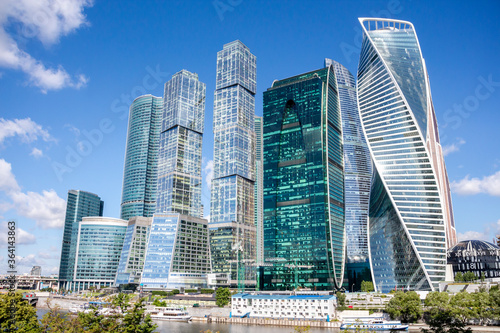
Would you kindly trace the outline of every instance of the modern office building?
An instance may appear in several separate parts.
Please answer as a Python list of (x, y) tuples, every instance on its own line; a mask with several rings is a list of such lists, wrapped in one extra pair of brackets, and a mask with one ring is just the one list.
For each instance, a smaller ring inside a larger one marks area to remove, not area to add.
[(74, 285), (72, 290), (78, 291), (83, 290), (87, 290), (91, 287), (101, 288), (111, 286), (114, 284), (128, 222), (120, 219), (103, 217), (84, 217), (79, 225), (76, 253), (77, 253), (73, 280)]
[(485, 278), (496, 278), (500, 277), (500, 247), (494, 244), (480, 240), (466, 240), (458, 243), (447, 251), (447, 263), (452, 266), (453, 276), (460, 272), (460, 273), (473, 272), (479, 280), (483, 274)]
[(254, 121), (254, 127), (256, 135), (255, 175), (254, 196), (254, 208), (256, 232), (257, 256), (257, 264), (261, 266), (264, 262), (264, 251), (263, 206), (263, 134), (263, 117), (255, 116)]
[(65, 289), (72, 290), (74, 272), (76, 256), (76, 252), (79, 224), (83, 217), (94, 216), (102, 216), (104, 203), (98, 195), (89, 192), (78, 190), (69, 190), (68, 194), (66, 212), (63, 237), (59, 273), (59, 289)]
[(274, 266), (264, 269), (262, 288), (269, 290), (281, 290), (300, 287), (310, 288), (314, 290), (329, 290), (341, 288), (343, 282), (345, 255), (344, 224), (344, 182), (341, 116), (339, 106), (338, 88), (333, 66), (325, 68), (277, 81), (264, 94), (264, 244), (266, 260), (275, 262)]
[(152, 217), (156, 207), (157, 165), (159, 142), (163, 104), (163, 98), (150, 95), (144, 95), (135, 99), (130, 107), (125, 158), (121, 210), (121, 218), (127, 220), (131, 217), (135, 216)]
[(155, 214), (153, 220), (141, 282), (143, 288), (150, 290), (155, 289), (194, 288), (207, 286), (207, 275), (210, 271), (210, 252), (208, 228), (208, 221), (200, 218), (173, 213), (167, 214)]
[(41, 266), (33, 266), (30, 273), (31, 276), (41, 276)]
[(198, 74), (183, 70), (172, 76), (172, 79), (165, 84), (164, 97), (164, 110), (161, 128), (158, 162), (158, 185), (156, 213), (166, 213), (175, 212), (196, 217), (200, 217), (202, 179), (201, 175), (202, 153), (202, 140), (204, 125), (205, 97), (206, 88), (205, 84), (199, 81)]
[(356, 291), (361, 290), (361, 281), (372, 281), (369, 259), (368, 240), (368, 221), (369, 201), (372, 172), (372, 165), (370, 154), (362, 128), (357, 104), (356, 85), (354, 77), (349, 70), (339, 63), (330, 59), (325, 59), (325, 68), (333, 64), (338, 89), (342, 122), (343, 149), (345, 217), (346, 245), (346, 274), (347, 280), (344, 284), (347, 290)]
[(214, 96), (214, 173), (211, 185), (210, 234), (213, 273), (231, 273), (230, 285), (246, 285), (255, 284), (254, 266), (256, 258), (256, 233), (254, 209), (255, 159), (255, 133), (254, 129), (256, 78), (256, 58), (242, 42), (237, 40), (225, 45), (217, 55), (217, 71), (216, 88)]
[(429, 142), (435, 146), (438, 142), (437, 127), (430, 92), (427, 72), (414, 27), (410, 22), (389, 19), (361, 18), (360, 22), (364, 31), (358, 71), (358, 104), (363, 128), (375, 168), (375, 173), (370, 197), (369, 228), (369, 244), (375, 289), (384, 292), (400, 287), (416, 290), (438, 290), (438, 284), (445, 279), (446, 263), (446, 245), (447, 219), (447, 209), (451, 209), (451, 203), (443, 194), (442, 184), (447, 173), (436, 170), (434, 154), (442, 154), (429, 146)]
[(153, 217), (141, 217), (137, 216), (129, 219), (119, 263), (117, 271), (115, 283), (116, 285), (127, 284), (139, 284), (144, 263), (151, 225)]
[(202, 138), (204, 126), (205, 94), (206, 89), (205, 84), (199, 81), (197, 74), (182, 70), (172, 76), (172, 79), (165, 84), (164, 105), (158, 162), (157, 206), (152, 223), (141, 281), (144, 288), (151, 289), (206, 287), (206, 274), (210, 273), (210, 256), (208, 230), (208, 221), (201, 218), (201, 190)]

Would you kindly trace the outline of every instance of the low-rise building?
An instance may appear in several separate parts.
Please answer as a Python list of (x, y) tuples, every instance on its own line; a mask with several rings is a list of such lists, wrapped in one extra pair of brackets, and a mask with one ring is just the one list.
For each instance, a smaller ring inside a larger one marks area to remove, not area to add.
[(239, 293), (232, 296), (231, 315), (237, 317), (265, 318), (282, 319), (301, 319), (329, 321), (335, 318), (337, 301), (336, 296), (325, 294), (321, 295), (303, 294), (257, 294)]

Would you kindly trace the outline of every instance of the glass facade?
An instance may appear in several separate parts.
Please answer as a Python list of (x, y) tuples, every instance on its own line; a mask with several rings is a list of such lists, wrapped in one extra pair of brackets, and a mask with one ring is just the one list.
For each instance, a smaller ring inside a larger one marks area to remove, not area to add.
[(98, 195), (88, 192), (77, 190), (69, 190), (68, 194), (65, 221), (62, 245), (59, 273), (59, 287), (65, 289), (72, 289), (72, 284), (74, 272), (76, 256), (76, 252), (78, 233), (78, 226), (83, 217), (94, 216), (102, 216), (104, 203)]
[(101, 217), (85, 217), (79, 225), (77, 248), (77, 255), (74, 274), (74, 290), (78, 291), (83, 290), (87, 290), (91, 286), (101, 287), (110, 286), (114, 284), (128, 222), (120, 219)]
[(208, 228), (207, 220), (190, 216), (174, 213), (170, 214), (155, 214), (153, 220), (141, 282), (146, 289), (153, 289), (178, 288), (182, 287), (191, 288), (206, 286), (206, 276), (210, 271), (210, 254)]
[(172, 79), (165, 84), (164, 97), (164, 106), (158, 162), (157, 208), (155, 212), (160, 214), (172, 212), (198, 217), (200, 216), (201, 198), (201, 190), (202, 138), (204, 126), (205, 96), (206, 88), (205, 84), (199, 81), (197, 74), (182, 70), (172, 76)]
[(264, 245), (263, 222), (263, 117), (255, 116), (255, 123), (254, 127), (256, 135), (256, 147), (255, 170), (254, 202), (255, 221), (257, 242), (257, 264), (264, 264)]
[[(250, 262), (256, 260), (256, 234), (254, 208), (255, 158), (255, 134), (254, 127), (256, 80), (256, 58), (244, 44), (237, 40), (225, 45), (217, 55), (217, 73), (216, 90), (214, 94), (214, 176), (212, 182), (210, 224), (212, 267), (214, 273), (231, 273), (230, 283), (234, 285), (240, 282), (255, 284), (255, 274)], [(244, 267), (243, 273), (239, 268)]]
[(359, 19), (364, 32), (358, 71), (358, 104), (363, 128), (375, 168), (375, 179), (371, 189), (369, 219), (369, 242), (374, 282), (376, 289), (385, 293), (398, 286), (414, 290), (438, 290), (438, 283), (444, 280), (446, 261), (445, 223), (443, 213), (443, 202), (438, 177), (432, 163), (432, 158), (426, 145), (430, 110), (432, 106), (426, 70), (413, 25), (408, 22), (386, 19)]
[(281, 290), (299, 286), (319, 290), (330, 290), (342, 287), (344, 271), (345, 252), (344, 231), (344, 184), (342, 136), (338, 89), (333, 66), (275, 82), (264, 94), (264, 244), (265, 258), (276, 262), (273, 267), (266, 267), (263, 272), (262, 287), (269, 290)]
[(338, 89), (342, 122), (344, 169), (345, 228), (346, 232), (346, 278), (345, 285), (347, 290), (360, 290), (362, 281), (372, 281), (369, 261), (368, 238), (368, 222), (369, 202), (372, 172), (372, 164), (370, 154), (362, 128), (357, 103), (356, 85), (354, 77), (343, 65), (330, 59), (325, 59), (325, 68), (333, 64)]
[(452, 266), (454, 276), (460, 272), (463, 274), (467, 272), (473, 272), (479, 280), (483, 274), (485, 278), (496, 278), (500, 277), (500, 249), (498, 246), (488, 242), (480, 240), (466, 240), (458, 243), (453, 247), (447, 251), (447, 264)]
[(157, 164), (163, 102), (163, 98), (150, 95), (144, 95), (135, 99), (130, 107), (125, 158), (123, 186), (122, 192), (121, 215), (122, 219), (127, 220), (131, 217), (136, 216), (151, 217), (155, 211), (156, 206)]
[(205, 95), (206, 89), (205, 84), (199, 81), (197, 74), (182, 70), (172, 76), (172, 79), (165, 84), (164, 97), (164, 106), (158, 162), (157, 205), (152, 224), (141, 279), (144, 289), (160, 288), (201, 287), (206, 286), (206, 274), (210, 273), (210, 258), (207, 220), (201, 219), (201, 188), (202, 138), (204, 126)]
[(124, 242), (117, 271), (115, 285), (134, 283), (138, 284), (140, 282), (140, 278), (144, 264), (145, 254), (147, 247), (152, 218), (140, 217), (133, 217), (129, 219), (128, 225), (124, 239)]

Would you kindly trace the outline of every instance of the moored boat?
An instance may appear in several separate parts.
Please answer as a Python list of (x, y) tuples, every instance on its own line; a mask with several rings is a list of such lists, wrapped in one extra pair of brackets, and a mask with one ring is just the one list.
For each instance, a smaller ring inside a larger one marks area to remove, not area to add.
[(188, 312), (183, 309), (179, 308), (171, 307), (155, 307), (146, 311), (146, 312), (150, 314), (151, 319), (155, 320), (178, 321), (190, 321), (191, 317)]
[(399, 321), (389, 321), (379, 319), (373, 320), (366, 322), (357, 321), (355, 322), (345, 322), (341, 325), (340, 329), (350, 329), (355, 330), (359, 329), (364, 330), (362, 329), (371, 330), (380, 330), (384, 331), (389, 330), (408, 330), (408, 325), (404, 325)]

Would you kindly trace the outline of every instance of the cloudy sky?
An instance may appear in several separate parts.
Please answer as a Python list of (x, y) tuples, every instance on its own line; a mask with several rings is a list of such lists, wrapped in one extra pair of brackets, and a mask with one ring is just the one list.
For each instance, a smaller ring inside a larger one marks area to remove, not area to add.
[(258, 85), (256, 113), (262, 115), (262, 94), (274, 81), (322, 67), (325, 56), (339, 61), (355, 74), (361, 41), (361, 30), (357, 17), (392, 17), (413, 22), (427, 64), (453, 195), (457, 229), (461, 238), (477, 238), (489, 240), (500, 231), (500, 142), (500, 67), (498, 63), (500, 45), (498, 41), (500, 1), (422, 3), (418, 1), (258, 1), (252, 0), (154, 1), (121, 2), (81, 0), (3, 0), (0, 9), (0, 222), (0, 274), (6, 271), (7, 220), (17, 221), (17, 260), (19, 273), (29, 272), (32, 265), (41, 265), (44, 274), (58, 273), (67, 191), (71, 188), (97, 193), (105, 202), (105, 216), (119, 217), (128, 108), (133, 98), (146, 93), (162, 96), (164, 83), (181, 68), (198, 73), (200, 80), (207, 84), (206, 119), (203, 152), (203, 199), (205, 215), (209, 215), (210, 182), (213, 168), (212, 108), (215, 85), (216, 54), (224, 44), (237, 39), (242, 40), (257, 57)]

